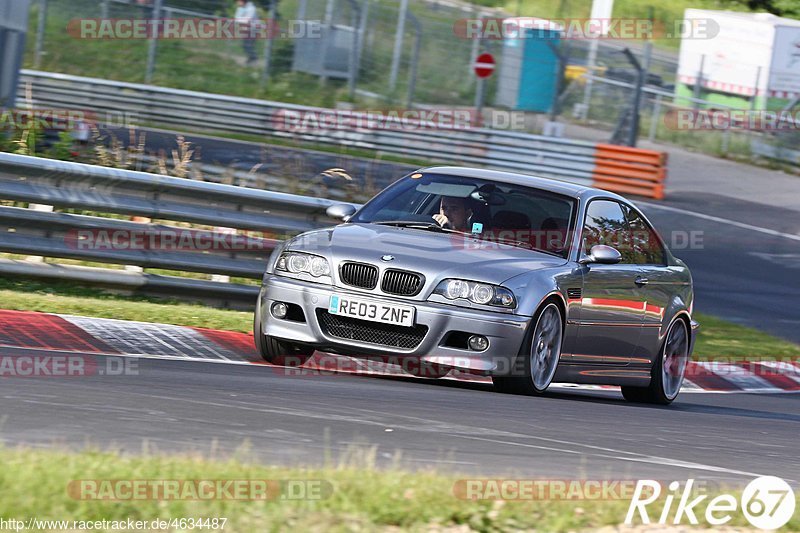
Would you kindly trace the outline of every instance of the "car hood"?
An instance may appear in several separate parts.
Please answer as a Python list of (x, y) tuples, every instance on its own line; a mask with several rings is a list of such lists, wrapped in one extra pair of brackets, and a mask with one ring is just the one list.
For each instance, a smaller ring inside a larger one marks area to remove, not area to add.
[(330, 260), (335, 271), (342, 262), (353, 261), (373, 264), (383, 269), (394, 268), (422, 273), (426, 279), (426, 285), (435, 283), (446, 278), (461, 278), (497, 284), (528, 271), (559, 266), (567, 263), (565, 259), (548, 254), (518, 247), (473, 239), (457, 234), (440, 233), (424, 230), (370, 224), (352, 223), (303, 234), (288, 242), (285, 249), (315, 253), (324, 256)]

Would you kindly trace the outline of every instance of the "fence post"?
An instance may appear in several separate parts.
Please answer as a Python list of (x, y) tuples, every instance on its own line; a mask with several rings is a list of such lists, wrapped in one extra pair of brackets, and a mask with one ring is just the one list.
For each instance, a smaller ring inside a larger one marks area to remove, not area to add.
[(335, 9), (335, 0), (327, 0), (324, 18), (324, 24), (331, 26), (333, 22), (333, 17)]
[(161, 26), (158, 22), (161, 16), (161, 12), (163, 0), (154, 0), (152, 15), (152, 20), (155, 21), (154, 35), (150, 38), (149, 43), (147, 62), (145, 77), (145, 83), (150, 84), (152, 80), (155, 68), (157, 48), (158, 37), (160, 33)]
[(268, 16), (268, 25), (266, 33), (266, 41), (264, 47), (264, 66), (261, 78), (261, 86), (264, 87), (269, 82), (271, 63), (271, 57), (274, 37), (281, 32), (277, 29), (276, 16), (276, 7), (275, 9), (276, 0), (271, 0), (269, 5)]
[(417, 77), (417, 71), (421, 48), (422, 30), (422, 26), (419, 20), (411, 13), (409, 13), (409, 17), (415, 29), (415, 39), (413, 52), (409, 72), (409, 78), (407, 96), (407, 102), (406, 107), (410, 110), (413, 106), (413, 101), (416, 87)]
[[(330, 41), (334, 32), (333, 27), (333, 21), (335, 6), (335, 0), (327, 0), (323, 22), (324, 33), (323, 37), (322, 46), (320, 53), (321, 57), (322, 70), (323, 74), (320, 78), (320, 84), (325, 85), (328, 79), (326, 67)], [(303, 5), (303, 9), (305, 10), (305, 5)]]
[(48, 4), (48, 0), (39, 0), (39, 9), (37, 27), (37, 32), (35, 46), (34, 65), (36, 69), (40, 68), (44, 42), (44, 36), (46, 29), (46, 25)]
[(109, 17), (109, 0), (102, 0), (101, 5), (101, 18), (104, 19), (108, 19)]
[(750, 110), (753, 111), (756, 109), (758, 100), (760, 79), (762, 70), (762, 66), (758, 66), (756, 73), (754, 89), (753, 96), (750, 103)]
[[(473, 82), (477, 83), (477, 78), (474, 74), (473, 68), (479, 54), (482, 42), (482, 38), (473, 38), (470, 53), (470, 60), (467, 66), (467, 71), (465, 74), (465, 79), (470, 80), (469, 83), (472, 84)], [(481, 36), (484, 34), (483, 29), (484, 13), (476, 11), (477, 17), (481, 22)]]
[(723, 133), (722, 146), (721, 148), (724, 155), (727, 155), (729, 151), (731, 128), (726, 128)]
[[(359, 53), (360, 33), (359, 28), (354, 26), (353, 29), (353, 36), (352, 47), (349, 60), (348, 92), (351, 99), (355, 98), (355, 93), (359, 67)], [(353, 10), (356, 14), (356, 20), (361, 20), (361, 8), (356, 0), (349, 0)]]
[(397, 80), (402, 50), (406, 16), (408, 11), (408, 0), (401, 0), (401, 4), (397, 22), (394, 46), (389, 81), (389, 87), (390, 91), (394, 91)]
[(657, 134), (658, 124), (660, 122), (661, 106), (662, 95), (658, 93), (654, 101), (650, 127), (648, 139), (650, 142), (654, 142)]
[(358, 65), (360, 66), (362, 60), (364, 44), (366, 40), (366, 32), (369, 16), (370, 0), (364, 0), (362, 10), (360, 14), (361, 18), (359, 22), (359, 34), (358, 57)]
[(702, 85), (704, 76), (704, 72), (705, 54), (701, 55), (699, 71), (697, 75), (693, 92), (693, 98), (695, 99), (693, 103), (693, 109), (698, 111), (699, 107), (699, 103), (698, 101), (701, 97)]

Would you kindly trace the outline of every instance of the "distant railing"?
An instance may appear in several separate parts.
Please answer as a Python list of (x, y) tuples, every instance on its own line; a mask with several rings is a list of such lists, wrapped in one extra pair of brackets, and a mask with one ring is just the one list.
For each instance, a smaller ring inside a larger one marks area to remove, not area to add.
[[(344, 127), (299, 128), (287, 122), (289, 114), (324, 117), (337, 112), (329, 109), (121, 82), (26, 70), (21, 83), (31, 84), (34, 106), (133, 115), (137, 121), (183, 129), (244, 134), (282, 140), (352, 148), (434, 162), (453, 163), (529, 173), (629, 193), (628, 187), (617, 188), (618, 181), (625, 185), (629, 171), (611, 175), (615, 180), (596, 181), (599, 163), (605, 176), (610, 168), (605, 145), (584, 141), (535, 135), (512, 131), (482, 128), (450, 129), (415, 127), (384, 117), (379, 126), (363, 122)], [(657, 158), (660, 152), (627, 150), (614, 156), (624, 168), (639, 166), (640, 157), (629, 158), (630, 153), (637, 153), (648, 159)], [(637, 194), (660, 198), (664, 191), (658, 194), (640, 187)], [(598, 152), (603, 150), (603, 159), (598, 163)]]

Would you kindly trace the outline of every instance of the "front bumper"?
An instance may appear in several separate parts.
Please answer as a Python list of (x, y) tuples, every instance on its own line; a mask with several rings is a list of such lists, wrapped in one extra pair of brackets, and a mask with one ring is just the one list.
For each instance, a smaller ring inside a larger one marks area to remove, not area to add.
[[(325, 285), (312, 283), (274, 275), (266, 275), (260, 295), (260, 305), (262, 333), (276, 338), (313, 346), (317, 349), (356, 357), (382, 356), (415, 358), (427, 362), (487, 373), (507, 366), (519, 352), (531, 318), (504, 313), (496, 313), (422, 301), (414, 301), (377, 295), (367, 295)], [(327, 310), (330, 296), (334, 293), (412, 306), (416, 308), (416, 324), (428, 326), (427, 332), (417, 348), (408, 350), (334, 337), (326, 334), (318, 322), (317, 309)], [(447, 334), (452, 331), (467, 332), (486, 336), (490, 342), (489, 348), (482, 352), (442, 346)], [(305, 322), (278, 319), (272, 316), (270, 309), (273, 302), (296, 304), (302, 308), (305, 316)]]

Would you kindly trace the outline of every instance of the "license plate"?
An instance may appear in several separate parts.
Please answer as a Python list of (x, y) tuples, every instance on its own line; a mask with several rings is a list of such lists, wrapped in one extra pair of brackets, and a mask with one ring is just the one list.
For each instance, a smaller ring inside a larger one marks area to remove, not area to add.
[(414, 307), (382, 303), (374, 301), (337, 295), (331, 295), (329, 303), (329, 313), (334, 315), (345, 316), (371, 321), (410, 327), (414, 326), (415, 311)]

